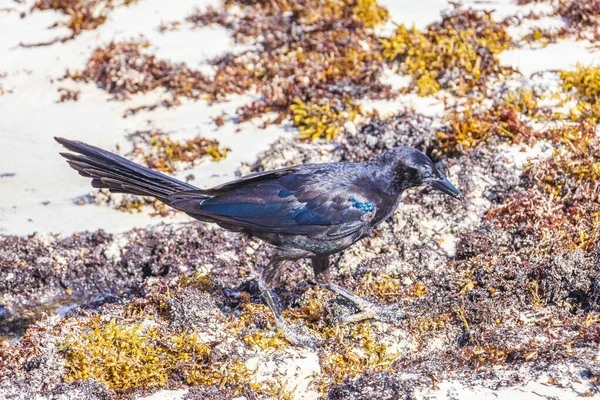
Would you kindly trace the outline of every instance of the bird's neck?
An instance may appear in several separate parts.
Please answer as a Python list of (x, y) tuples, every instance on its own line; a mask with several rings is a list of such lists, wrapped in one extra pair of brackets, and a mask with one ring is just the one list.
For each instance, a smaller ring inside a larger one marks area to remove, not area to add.
[(390, 196), (399, 197), (403, 194), (401, 193), (410, 186), (405, 181), (400, 170), (398, 167), (396, 160), (390, 157), (385, 157), (385, 153), (374, 159), (367, 161), (367, 165), (373, 177), (379, 184), (379, 186), (384, 193)]

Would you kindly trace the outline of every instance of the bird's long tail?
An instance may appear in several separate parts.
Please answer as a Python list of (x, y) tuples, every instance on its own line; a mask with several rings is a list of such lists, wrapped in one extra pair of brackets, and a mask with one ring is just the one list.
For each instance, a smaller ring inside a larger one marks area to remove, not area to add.
[(155, 197), (169, 205), (169, 195), (179, 192), (199, 189), (194, 186), (134, 163), (122, 157), (96, 147), (77, 141), (73, 141), (62, 138), (55, 137), (56, 141), (74, 153), (60, 153), (66, 158), (69, 165), (81, 175), (92, 179), (92, 186), (96, 188), (106, 188), (115, 193), (125, 193)]

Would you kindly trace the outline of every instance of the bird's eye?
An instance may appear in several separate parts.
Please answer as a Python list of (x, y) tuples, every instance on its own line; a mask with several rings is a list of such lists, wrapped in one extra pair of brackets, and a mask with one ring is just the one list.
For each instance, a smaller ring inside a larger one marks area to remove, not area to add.
[(429, 179), (433, 177), (432, 173), (428, 172), (427, 172), (423, 175), (423, 179)]

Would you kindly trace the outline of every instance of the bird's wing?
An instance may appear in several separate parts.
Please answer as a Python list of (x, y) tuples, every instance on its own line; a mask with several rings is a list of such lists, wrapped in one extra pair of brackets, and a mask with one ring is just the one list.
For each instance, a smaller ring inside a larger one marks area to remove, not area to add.
[(294, 235), (305, 235), (327, 239), (334, 239), (357, 233), (371, 221), (376, 212), (378, 201), (368, 189), (352, 183), (327, 178), (318, 170), (309, 169), (303, 173), (291, 172), (252, 179), (236, 182), (214, 189), (214, 195), (207, 199), (205, 191), (200, 195), (194, 191), (176, 193), (169, 198), (173, 207), (190, 214), (208, 216), (216, 220), (254, 231)]
[[(294, 173), (298, 170), (298, 165), (290, 167), (274, 170), (252, 173), (244, 176), (236, 180), (208, 189), (197, 189), (185, 191), (185, 194), (181, 193), (179, 194), (187, 196), (195, 194), (216, 196), (249, 184), (272, 180)], [(303, 167), (311, 168), (319, 166), (314, 164), (305, 164)]]

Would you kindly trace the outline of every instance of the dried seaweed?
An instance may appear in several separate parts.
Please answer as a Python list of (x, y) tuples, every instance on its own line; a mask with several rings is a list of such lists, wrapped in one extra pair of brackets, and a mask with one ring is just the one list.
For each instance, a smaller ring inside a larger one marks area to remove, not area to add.
[[(600, 34), (598, 30), (600, 27), (600, 1), (596, 0), (520, 0), (517, 4), (525, 5), (535, 1), (537, 3), (547, 3), (552, 5), (553, 11), (548, 15), (561, 17), (567, 23), (567, 27), (562, 27), (558, 29), (545, 29), (535, 28), (528, 34), (523, 39), (528, 42), (540, 42), (544, 45), (555, 42), (559, 39), (564, 38), (571, 38), (587, 40), (591, 41), (595, 43), (600, 41)], [(541, 15), (532, 14), (524, 19), (538, 18)]]
[(50, 28), (64, 26), (71, 30), (71, 35), (62, 38), (58, 37), (50, 41), (46, 42), (30, 44), (20, 44), (24, 47), (30, 47), (45, 46), (60, 42), (65, 42), (73, 39), (86, 30), (94, 30), (105, 23), (110, 12), (117, 7), (128, 6), (138, 1), (136, 0), (37, 0), (30, 12), (49, 10), (59, 11), (69, 17), (68, 22), (56, 22)]
[(438, 151), (443, 154), (454, 155), (467, 151), (484, 143), (497, 142), (510, 142), (515, 143), (531, 141), (533, 134), (531, 130), (520, 117), (520, 113), (514, 108), (504, 102), (494, 103), (491, 108), (482, 108), (474, 104), (467, 105), (462, 111), (449, 110), (444, 118), (445, 126), (437, 132), (438, 137), (437, 148), (432, 154), (439, 156)]
[(500, 66), (496, 55), (510, 47), (512, 42), (505, 29), (507, 23), (494, 21), (489, 13), (481, 11), (459, 9), (443, 15), (442, 22), (431, 24), (424, 33), (415, 28), (408, 29), (404, 25), (400, 25), (393, 36), (382, 41), (384, 57), (397, 64), (399, 71), (410, 75), (413, 79), (412, 85), (420, 96), (432, 95), (442, 89), (450, 90), (462, 94), (473, 91), (483, 91), (488, 80), (510, 74), (510, 70)]
[(556, 9), (556, 13), (567, 20), (570, 26), (577, 29), (588, 28), (592, 28), (597, 29), (600, 25), (600, 1), (596, 0), (560, 0)]
[(112, 42), (102, 48), (95, 49), (84, 70), (80, 72), (67, 72), (65, 77), (82, 82), (93, 82), (101, 88), (111, 94), (117, 99), (127, 99), (133, 95), (146, 93), (161, 88), (172, 96), (165, 101), (167, 106), (177, 105), (179, 97), (200, 98), (201, 92), (197, 87), (205, 82), (204, 76), (198, 72), (190, 69), (184, 64), (175, 64), (159, 59), (147, 52), (150, 43), (142, 41), (118, 42)]
[(138, 131), (129, 135), (129, 139), (133, 142), (133, 149), (127, 156), (135, 158), (141, 158), (145, 165), (153, 169), (165, 172), (174, 172), (180, 169), (188, 169), (192, 167), (205, 157), (209, 157), (214, 161), (220, 161), (225, 158), (229, 149), (220, 147), (219, 142), (215, 140), (210, 140), (202, 137), (198, 137), (181, 142), (171, 139), (166, 133), (159, 130), (148, 130), (144, 131)]
[[(288, 117), (294, 120), (302, 111), (297, 108), (309, 103), (309, 111), (329, 107), (338, 111), (326, 118), (337, 122), (336, 134), (345, 122), (361, 112), (354, 102), (362, 98), (387, 99), (394, 97), (390, 87), (378, 82), (384, 66), (379, 40), (370, 28), (383, 22), (387, 17), (387, 12), (372, 0), (313, 2), (302, 0), (290, 0), (283, 2), (226, 2), (224, 10), (209, 9), (190, 16), (187, 20), (194, 25), (220, 24), (230, 29), (235, 40), (253, 44), (253, 49), (236, 55), (230, 54), (211, 60), (216, 72), (210, 78), (182, 64), (172, 64), (147, 53), (148, 43), (140, 42), (111, 43), (95, 50), (85, 69), (79, 73), (67, 73), (67, 76), (78, 81), (93, 82), (119, 99), (161, 88), (171, 95), (160, 104), (167, 107), (178, 106), (180, 98), (222, 100), (231, 95), (257, 91), (263, 99), (238, 108), (236, 112), (240, 122), (275, 112), (276, 117), (265, 120), (265, 124), (279, 122)], [(303, 119), (302, 125), (315, 132), (305, 137), (336, 136)], [(126, 115), (155, 108), (157, 104), (130, 109)], [(242, 14), (227, 11), (234, 6), (241, 8)], [(316, 118), (325, 118), (320, 111)]]
[[(252, 103), (237, 110), (240, 122), (271, 112), (278, 113), (277, 117), (267, 122), (278, 122), (287, 116), (299, 123), (301, 108), (307, 104), (306, 115), (321, 108), (316, 118), (340, 120), (338, 127), (351, 118), (357, 108), (349, 100), (357, 101), (362, 98), (390, 98), (394, 96), (389, 87), (378, 82), (383, 66), (378, 38), (369, 28), (383, 22), (387, 17), (387, 12), (374, 1), (351, 1), (333, 0), (324, 2), (299, 0), (290, 0), (281, 2), (255, 2), (227, 1), (225, 11), (210, 10), (187, 17), (188, 21), (200, 26), (219, 24), (231, 29), (235, 41), (254, 44), (256, 49), (236, 55), (229, 55), (213, 60), (216, 71), (209, 93), (212, 100), (219, 100), (230, 94), (243, 93), (252, 88), (262, 96), (262, 101)], [(304, 137), (334, 137), (336, 133), (328, 132), (313, 123), (308, 124), (304, 118), (303, 126), (308, 130)], [(241, 7), (243, 12), (240, 18), (226, 10), (234, 5)], [(337, 110), (335, 114), (325, 118), (322, 111), (324, 107)], [(340, 116), (341, 112), (347, 112), (349, 116)], [(333, 127), (336, 132), (340, 129)]]

